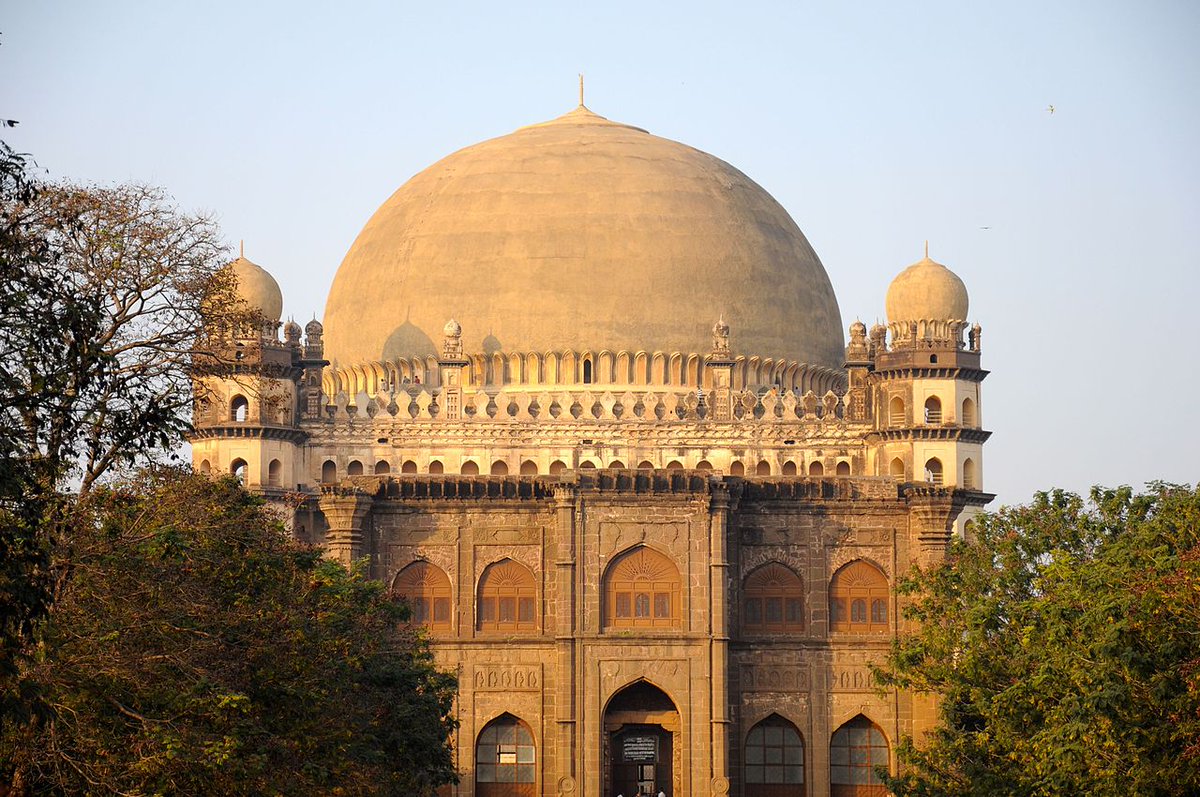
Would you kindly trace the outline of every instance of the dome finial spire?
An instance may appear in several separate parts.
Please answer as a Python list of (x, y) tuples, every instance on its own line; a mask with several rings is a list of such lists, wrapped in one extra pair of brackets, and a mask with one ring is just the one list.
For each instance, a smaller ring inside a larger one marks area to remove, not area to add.
[(924, 245), (924, 255), (927, 260), (929, 257), (929, 243), (926, 238)]
[(244, 258), (244, 239), (241, 239), (239, 243), (239, 256)]
[(579, 81), (579, 107), (584, 107), (584, 77), (583, 73), (578, 73)]

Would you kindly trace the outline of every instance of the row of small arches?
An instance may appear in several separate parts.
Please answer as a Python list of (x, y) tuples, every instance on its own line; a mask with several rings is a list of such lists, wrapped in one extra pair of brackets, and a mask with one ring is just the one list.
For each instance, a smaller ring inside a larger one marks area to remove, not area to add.
[[(945, 472), (943, 464), (939, 458), (931, 457), (925, 462), (922, 474), (924, 481), (940, 486), (945, 484)], [(973, 459), (968, 457), (963, 461), (961, 477), (959, 485), (966, 489), (979, 489), (979, 478), (977, 465)], [(907, 469), (904, 461), (900, 456), (891, 460), (888, 473), (894, 478), (903, 482), (907, 477)]]
[[(615, 558), (602, 577), (603, 627), (612, 628), (679, 629), (682, 624), (682, 582), (679, 570), (671, 558), (652, 548), (641, 545)], [(506, 558), (489, 565), (481, 574), (476, 590), (475, 631), (521, 634), (536, 634), (542, 622), (536, 577), (524, 564)], [(806, 593), (802, 578), (786, 564), (772, 561), (758, 567), (744, 578), (741, 593), (741, 630), (748, 635), (803, 633), (807, 628)], [(828, 596), (830, 632), (885, 633), (889, 631), (890, 584), (881, 569), (864, 560), (855, 560), (838, 569), (831, 578)], [(405, 599), (411, 609), (411, 622), (445, 634), (453, 630), (453, 590), (446, 572), (428, 560), (416, 560), (398, 572), (392, 582), (392, 592)]]
[[(814, 460), (806, 466), (789, 460), (780, 467), (762, 459), (754, 467), (753, 475), (766, 476), (780, 474), (786, 476), (801, 475), (801, 467), (808, 476), (823, 476), (827, 474), (824, 462)], [(340, 477), (335, 460), (326, 460), (322, 465), (321, 482), (327, 484), (336, 483)], [(621, 469), (628, 467), (622, 460), (614, 460), (605, 465), (599, 465), (591, 459), (583, 459), (577, 467), (582, 470), (602, 467)], [(347, 465), (345, 475), (350, 477), (369, 475), (362, 460), (351, 460)], [(537, 462), (529, 459), (522, 461), (516, 474), (533, 476), (541, 474)], [(508, 475), (513, 472), (507, 460), (495, 460), (487, 471), (492, 475)], [(838, 460), (830, 470), (832, 475), (847, 477), (851, 475), (851, 464), (845, 460)], [(460, 464), (460, 475), (481, 475), (479, 463), (469, 459)], [(392, 463), (386, 460), (378, 460), (373, 467), (372, 475), (388, 475), (392, 473)], [(434, 459), (429, 462), (425, 472), (431, 474), (443, 474), (448, 472), (441, 460)], [(402, 461), (399, 474), (416, 474), (420, 472), (416, 461), (410, 459)], [(747, 476), (747, 466), (738, 459), (730, 464), (729, 473), (734, 476)], [(558, 475), (570, 468), (561, 460), (553, 460), (548, 469), (549, 475)], [(694, 470), (713, 471), (713, 465), (707, 460), (702, 460), (693, 466)], [(685, 467), (677, 460), (670, 460), (664, 470), (681, 470)], [(646, 459), (637, 464), (636, 469), (657, 469), (656, 465)]]
[[(745, 735), (742, 746), (742, 777), (745, 797), (776, 797), (781, 794), (803, 793), (808, 779), (805, 774), (809, 759), (803, 737), (796, 724), (774, 712), (751, 727)], [(539, 772), (537, 748), (530, 725), (507, 711), (485, 725), (480, 732), (475, 745), (475, 793), (483, 795), (531, 794)], [(881, 797), (887, 793), (876, 773), (876, 767), (890, 768), (890, 746), (882, 729), (862, 713), (840, 726), (831, 736), (829, 754), (829, 780), (833, 797)], [(500, 785), (528, 784), (527, 788)]]
[[(704, 367), (712, 355), (674, 353), (620, 352), (567, 352), (479, 354), (468, 356), (466, 386), (497, 385), (548, 385), (593, 384), (644, 386), (711, 386), (711, 369)], [(409, 384), (436, 384), (441, 369), (435, 357), (417, 357), (374, 362), (326, 370), (323, 385), (325, 395), (365, 393), (369, 396), (400, 389)], [(838, 372), (825, 367), (780, 359), (738, 356), (733, 358), (731, 388), (738, 389), (771, 385), (782, 388), (820, 393), (840, 386), (844, 377)]]
[[(895, 428), (908, 426), (907, 411), (907, 405), (903, 397), (895, 396), (890, 401), (888, 407), (888, 426)], [(928, 425), (943, 425), (944, 419), (941, 399), (937, 396), (930, 396), (925, 399), (923, 410), (923, 424)], [(977, 417), (975, 400), (970, 397), (965, 397), (962, 402), (958, 425), (969, 428), (977, 427)]]

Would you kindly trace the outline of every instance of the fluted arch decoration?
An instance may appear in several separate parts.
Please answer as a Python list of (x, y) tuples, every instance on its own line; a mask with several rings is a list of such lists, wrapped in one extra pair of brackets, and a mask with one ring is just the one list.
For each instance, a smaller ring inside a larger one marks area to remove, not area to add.
[(445, 572), (437, 566), (425, 560), (417, 560), (400, 570), (393, 580), (392, 591), (407, 600), (412, 611), (411, 622), (416, 625), (422, 625), (433, 631), (450, 631), (452, 622), (452, 598), (450, 581)]
[(680, 628), (682, 611), (680, 573), (674, 561), (665, 555), (649, 547), (639, 546), (615, 558), (606, 571), (603, 584), (605, 612), (604, 621), (606, 628)]
[(480, 632), (535, 633), (539, 626), (538, 596), (536, 580), (530, 569), (511, 559), (506, 558), (490, 565), (484, 570), (479, 582), (476, 627)]

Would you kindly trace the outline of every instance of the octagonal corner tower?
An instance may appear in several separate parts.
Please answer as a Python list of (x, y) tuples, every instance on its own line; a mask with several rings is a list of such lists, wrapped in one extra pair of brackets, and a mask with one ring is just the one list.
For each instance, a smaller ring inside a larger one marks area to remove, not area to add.
[(797, 224), (767, 192), (733, 166), (698, 150), (601, 117), (581, 106), (564, 116), (462, 149), (415, 175), (379, 208), (353, 243), (334, 279), (325, 310), (326, 353), (335, 366), (437, 353), (447, 319), (461, 321), (465, 352), (522, 351), (705, 352), (710, 347), (712, 322), (721, 315), (732, 324), (734, 352), (839, 368), (843, 358), (840, 312), (827, 273)]

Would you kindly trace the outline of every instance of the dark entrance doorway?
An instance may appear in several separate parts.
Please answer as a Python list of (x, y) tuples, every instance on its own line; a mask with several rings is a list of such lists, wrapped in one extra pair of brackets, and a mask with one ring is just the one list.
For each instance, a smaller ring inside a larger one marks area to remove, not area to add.
[(657, 725), (625, 725), (621, 730), (611, 735), (612, 789), (614, 793), (629, 797), (641, 794), (655, 797), (660, 791), (667, 795), (672, 795), (672, 734)]
[(661, 690), (647, 682), (637, 682), (627, 687), (612, 698), (605, 712), (606, 748), (604, 752), (604, 797), (635, 797), (639, 795), (674, 797), (683, 793), (678, 775), (683, 762), (678, 760), (680, 723), (678, 712), (672, 700)]

